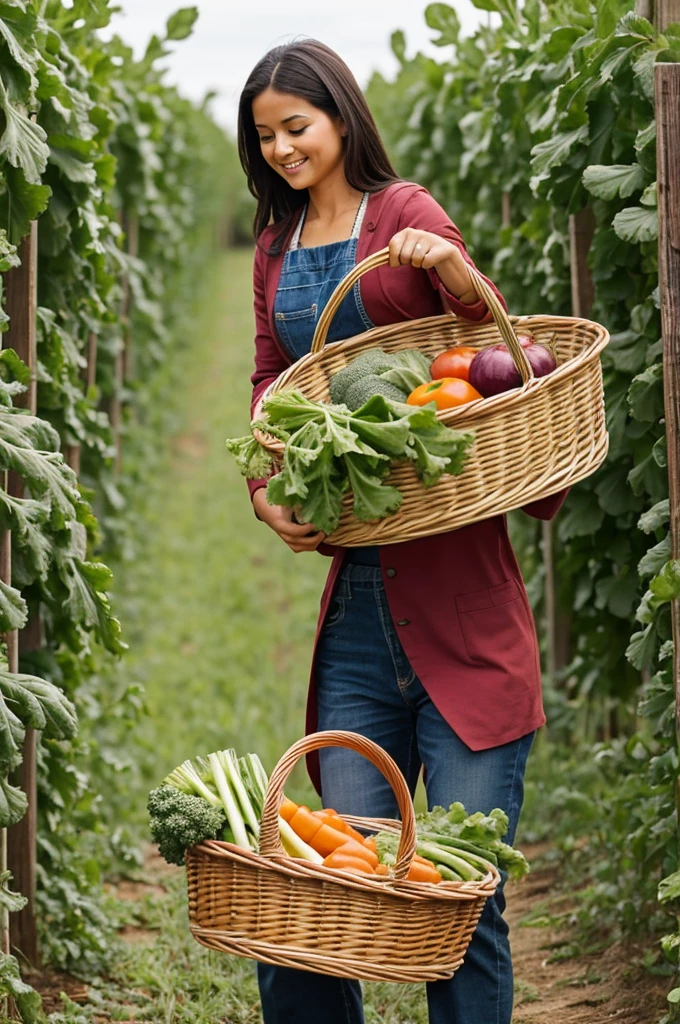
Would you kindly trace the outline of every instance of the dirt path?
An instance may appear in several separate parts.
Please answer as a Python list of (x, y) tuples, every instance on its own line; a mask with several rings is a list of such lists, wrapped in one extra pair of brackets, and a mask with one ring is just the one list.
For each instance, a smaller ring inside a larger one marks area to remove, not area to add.
[[(566, 959), (559, 957), (571, 942), (568, 930), (548, 926), (528, 927), (521, 924), (523, 919), (540, 915), (544, 908), (554, 914), (568, 909), (572, 902), (568, 895), (556, 897), (554, 886), (554, 870), (535, 869), (525, 880), (508, 887), (508, 907), (506, 915), (510, 925), (516, 984), (516, 1000), (513, 1024), (604, 1024), (613, 1020), (623, 1024), (656, 1024), (667, 1008), (668, 978), (650, 975), (638, 964), (644, 951), (643, 946), (614, 944), (603, 950)], [(530, 862), (536, 857), (531, 848), (524, 848)]]

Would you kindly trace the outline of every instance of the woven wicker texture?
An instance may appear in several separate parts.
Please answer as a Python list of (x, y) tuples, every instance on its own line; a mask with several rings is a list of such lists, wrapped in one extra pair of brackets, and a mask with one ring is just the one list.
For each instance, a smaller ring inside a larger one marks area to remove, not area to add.
[[(352, 732), (328, 731), (309, 735), (292, 746), (272, 771), (265, 800), (259, 853), (248, 852), (228, 843), (208, 840), (186, 852), (190, 927), (197, 940), (210, 948), (263, 961), (343, 977), (393, 981), (422, 981), (448, 978), (459, 968), (486, 899), (493, 895), (500, 879), (495, 868), (480, 882), (425, 884), (403, 880), (415, 851), (415, 817), (406, 782), (392, 758), (376, 744)], [(384, 828), (401, 833), (396, 870), (402, 880), (358, 875), (286, 857), (280, 847), (277, 815), (289, 773), (302, 755), (325, 746), (349, 747), (366, 756), (382, 771), (395, 792), (402, 822), (344, 816), (351, 824), (374, 830)]]
[[(447, 314), (376, 328), (324, 348), (328, 328), (343, 298), (363, 274), (389, 261), (387, 248), (358, 263), (336, 288), (319, 320), (310, 353), (291, 365), (270, 387), (263, 397), (288, 387), (301, 390), (309, 399), (329, 401), (329, 378), (367, 348), (380, 347), (387, 351), (416, 347), (431, 357), (457, 344), (479, 348), (506, 341), (524, 382), (523, 387), (438, 414), (438, 418), (451, 428), (475, 431), (475, 444), (461, 476), (444, 476), (435, 487), (425, 489), (409, 462), (395, 465), (388, 479), (405, 497), (397, 513), (379, 521), (364, 523), (352, 516), (352, 493), (346, 496), (339, 525), (327, 542), (343, 546), (396, 543), (451, 530), (505, 512), (563, 489), (591, 474), (604, 460), (608, 451), (600, 354), (610, 338), (605, 328), (590, 320), (546, 315), (508, 317), (492, 291), (471, 267), (470, 272), (495, 321), (479, 325)], [(546, 377), (536, 379), (515, 333), (529, 332), (538, 343), (555, 343), (558, 368)], [(283, 457), (284, 443), (258, 431), (256, 435), (280, 465)]]

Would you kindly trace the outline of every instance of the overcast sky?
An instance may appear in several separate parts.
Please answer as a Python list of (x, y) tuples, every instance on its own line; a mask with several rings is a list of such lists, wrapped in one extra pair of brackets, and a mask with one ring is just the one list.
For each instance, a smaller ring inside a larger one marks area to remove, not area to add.
[[(391, 33), (399, 27), (406, 33), (408, 57), (420, 50), (441, 60), (447, 51), (428, 42), (435, 33), (424, 22), (425, 0), (242, 0), (237, 4), (231, 0), (196, 0), (200, 12), (192, 37), (174, 45), (174, 53), (168, 60), (168, 80), (175, 83), (184, 95), (200, 100), (211, 88), (219, 92), (212, 108), (218, 120), (234, 132), (238, 97), (250, 71), (267, 50), (300, 35), (317, 38), (337, 51), (350, 67), (361, 85), (365, 86), (374, 68), (389, 76), (397, 70), (397, 63), (391, 52), (389, 41)], [(191, 5), (189, 0), (119, 0), (124, 12), (113, 17), (112, 27), (140, 56), (152, 34), (161, 32), (169, 15), (180, 7)], [(475, 9), (469, 0), (454, 0), (465, 32), (471, 32), (487, 14)]]

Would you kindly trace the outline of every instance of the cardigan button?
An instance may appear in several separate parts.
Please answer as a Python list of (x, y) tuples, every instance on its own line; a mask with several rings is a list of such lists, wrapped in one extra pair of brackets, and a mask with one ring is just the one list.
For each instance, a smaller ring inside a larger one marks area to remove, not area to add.
[(386, 571), (386, 575), (391, 578), (395, 577), (398, 571), (394, 568), (388, 568)]
[(400, 626), (406, 626), (410, 624), (410, 620), (408, 619), (401, 619), (403, 620), (398, 620), (397, 625)]

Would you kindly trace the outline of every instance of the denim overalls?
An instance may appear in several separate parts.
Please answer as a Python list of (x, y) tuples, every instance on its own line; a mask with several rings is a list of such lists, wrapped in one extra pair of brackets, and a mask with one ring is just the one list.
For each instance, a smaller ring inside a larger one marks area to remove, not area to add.
[[(337, 285), (355, 265), (358, 240), (367, 205), (369, 194), (364, 192), (353, 226), (351, 237), (347, 240), (309, 248), (299, 247), (299, 241), (306, 213), (304, 208), (288, 250), (284, 256), (274, 309), (276, 328), (280, 338), (294, 361), (309, 353), (319, 313), (323, 310)], [(331, 323), (327, 339), (331, 342), (345, 339), (364, 332), (374, 326), (365, 313), (357, 281), (352, 291), (346, 296)]]
[[(506, 841), (512, 842), (523, 798), (523, 774), (534, 733), (496, 748), (473, 752), (461, 741), (439, 712), (408, 661), (392, 620), (384, 588), (378, 546), (348, 549), (319, 640), (315, 662), (319, 729), (349, 729), (371, 738), (393, 756), (414, 793), (421, 766), (425, 765), (428, 806), (462, 801), (470, 812), (501, 807), (507, 811), (511, 825)], [(503, 919), (504, 898), (501, 890), (487, 903), (461, 969), (451, 980), (427, 983), (429, 1024), (511, 1024), (513, 984), (507, 925)], [(304, 210), (284, 260), (273, 313), (280, 338), (294, 361), (309, 352), (317, 320), (338, 282), (355, 266), (358, 237), (368, 197), (365, 193), (349, 240), (310, 248), (299, 248)], [(258, 976), (264, 1024), (364, 1024), (361, 989), (357, 981), (258, 963)], [(324, 806), (360, 816), (395, 818), (398, 814), (392, 789), (374, 766), (355, 752), (337, 747), (319, 751)], [(351, 337), (373, 327), (363, 308), (358, 283), (342, 303), (328, 331), (330, 342)]]
[[(300, 247), (299, 243), (306, 212), (304, 207), (283, 262), (274, 307), (275, 325), (281, 341), (294, 361), (309, 353), (317, 321), (337, 285), (355, 265), (358, 240), (370, 193), (364, 193), (356, 215), (350, 238), (344, 241), (308, 248)], [(366, 314), (357, 282), (352, 290), (343, 300), (331, 323), (326, 342), (342, 340), (360, 334), (374, 326)], [(377, 546), (349, 549), (345, 561), (379, 567), (379, 555)]]

